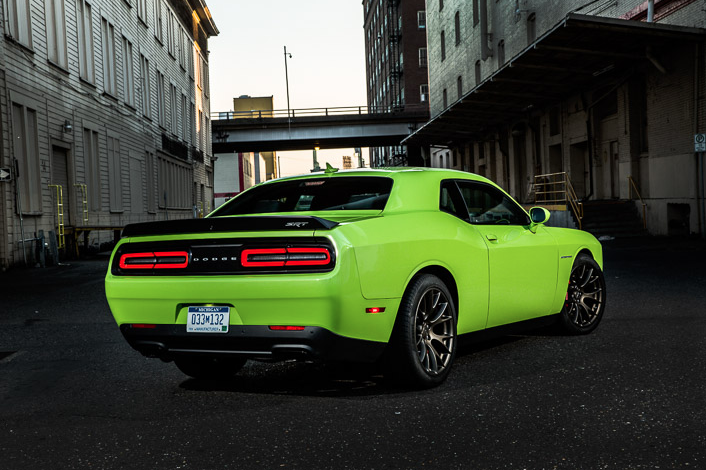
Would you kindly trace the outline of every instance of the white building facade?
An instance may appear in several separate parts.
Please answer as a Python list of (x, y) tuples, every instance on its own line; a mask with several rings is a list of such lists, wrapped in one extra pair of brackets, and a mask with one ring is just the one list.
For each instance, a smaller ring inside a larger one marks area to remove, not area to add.
[(0, 131), (0, 167), (12, 173), (8, 181), (0, 182), (0, 268), (4, 268), (33, 258), (38, 233), (56, 233), (58, 244), (73, 252), (72, 240), (88, 233), (90, 245), (114, 239), (112, 231), (134, 222), (193, 217), (195, 207), (212, 207), (213, 185), (207, 40), (218, 33), (204, 0), (2, 0), (2, 37), (0, 41)]

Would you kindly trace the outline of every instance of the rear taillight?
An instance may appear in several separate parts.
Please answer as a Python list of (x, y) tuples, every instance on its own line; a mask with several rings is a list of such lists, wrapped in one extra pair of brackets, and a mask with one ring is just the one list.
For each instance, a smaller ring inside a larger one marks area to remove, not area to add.
[(185, 251), (172, 251), (168, 252), (152, 252), (130, 253), (122, 254), (119, 263), (120, 268), (124, 270), (137, 269), (143, 270), (146, 269), (182, 269), (188, 267), (189, 254)]
[(243, 267), (277, 267), (300, 266), (324, 266), (329, 264), (331, 260), (331, 254), (327, 248), (310, 247), (299, 247), (297, 248), (281, 248), (251, 249), (243, 250), (241, 257), (241, 263)]

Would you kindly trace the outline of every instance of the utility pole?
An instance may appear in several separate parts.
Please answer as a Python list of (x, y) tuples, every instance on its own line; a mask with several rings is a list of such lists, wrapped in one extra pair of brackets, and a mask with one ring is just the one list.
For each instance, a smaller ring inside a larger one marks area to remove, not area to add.
[(291, 126), (290, 103), (289, 89), (288, 80), (288, 72), (287, 61), (288, 57), (292, 59), (292, 54), (287, 52), (286, 46), (285, 44), (284, 49), (285, 74), (286, 82), (287, 104), (288, 117), (288, 121), (290, 124), (290, 128)]

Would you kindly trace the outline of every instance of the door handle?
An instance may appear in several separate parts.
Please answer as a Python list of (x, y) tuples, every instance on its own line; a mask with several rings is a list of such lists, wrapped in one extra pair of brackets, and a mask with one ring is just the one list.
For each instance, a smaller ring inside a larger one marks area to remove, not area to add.
[(486, 234), (486, 238), (490, 241), (492, 241), (494, 242), (498, 240), (498, 237), (494, 234)]

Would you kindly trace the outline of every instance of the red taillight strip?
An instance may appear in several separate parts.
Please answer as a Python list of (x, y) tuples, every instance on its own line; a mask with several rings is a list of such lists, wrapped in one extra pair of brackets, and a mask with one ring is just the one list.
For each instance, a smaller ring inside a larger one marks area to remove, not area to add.
[(299, 266), (321, 266), (328, 265), (331, 260), (331, 256), (330, 251), (326, 248), (269, 248), (265, 249), (251, 249), (243, 250), (241, 257), (241, 263), (243, 267), (276, 267)]
[[(120, 259), (119, 265), (121, 269), (152, 269), (156, 261), (155, 254), (151, 252), (147, 253), (127, 253), (122, 255)], [(129, 260), (135, 260), (137, 259), (141, 259), (145, 261), (149, 258), (149, 263), (136, 263)]]
[[(282, 248), (278, 248), (276, 249), (255, 249), (243, 250), (241, 256), (241, 263), (243, 267), (282, 267), (285, 265), (286, 257), (286, 249)], [(250, 261), (249, 256), (258, 256), (259, 254), (260, 261)], [(274, 259), (275, 255), (284, 255), (275, 257), (280, 259)]]
[(173, 252), (156, 252), (154, 253), (157, 258), (157, 262), (154, 267), (156, 269), (182, 269), (187, 267), (188, 263), (188, 253), (185, 251), (177, 251)]
[[(286, 252), (294, 254), (301, 254), (294, 259), (288, 259), (284, 266), (312, 266), (327, 265), (331, 259), (329, 250), (325, 248), (288, 248)], [(301, 259), (303, 254), (316, 255), (324, 254), (325, 258), (321, 259), (320, 255), (315, 257), (316, 258)]]
[(126, 270), (135, 269), (182, 269), (188, 267), (189, 254), (185, 251), (176, 251), (172, 252), (155, 252), (127, 253), (120, 256), (119, 267)]

